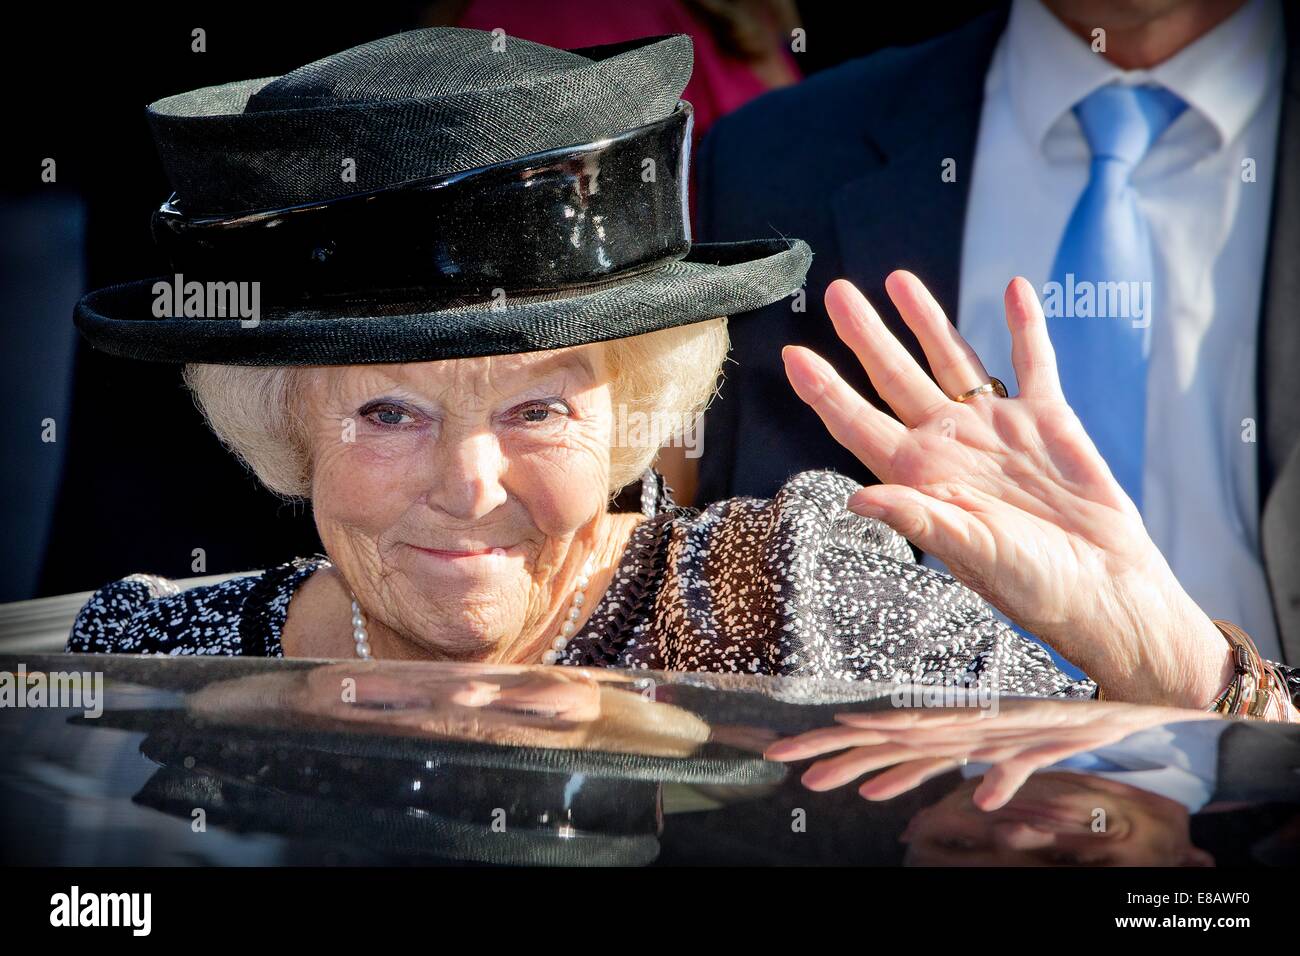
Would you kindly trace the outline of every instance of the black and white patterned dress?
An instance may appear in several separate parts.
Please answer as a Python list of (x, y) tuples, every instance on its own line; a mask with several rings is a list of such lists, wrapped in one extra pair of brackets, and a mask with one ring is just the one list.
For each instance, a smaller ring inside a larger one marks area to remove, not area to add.
[[(647, 518), (636, 527), (614, 579), (582, 629), (571, 639), (559, 663), (572, 665), (931, 683), (968, 683), (978, 679), (1008, 692), (1042, 696), (1092, 696), (1094, 685), (1070, 680), (1056, 668), (1045, 651), (998, 621), (985, 601), (948, 576), (917, 563), (908, 543), (883, 523), (848, 513), (844, 504), (858, 484), (833, 472), (813, 471), (797, 475), (771, 500), (740, 498), (712, 504), (701, 512), (676, 506), (660, 476), (649, 471), (643, 484), (642, 511)], [(315, 557), (296, 560), (256, 575), (184, 591), (158, 576), (134, 575), (98, 590), (78, 615), (66, 649), (76, 652), (282, 656), (280, 636), (294, 591), (329, 560)]]

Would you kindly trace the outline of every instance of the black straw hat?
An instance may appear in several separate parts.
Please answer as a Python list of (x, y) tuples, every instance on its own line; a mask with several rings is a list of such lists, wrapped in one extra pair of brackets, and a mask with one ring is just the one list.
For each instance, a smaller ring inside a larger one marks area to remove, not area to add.
[(174, 194), (154, 215), (154, 237), (170, 259), (174, 275), (109, 287), (82, 298), (74, 321), (94, 347), (122, 356), (162, 361), (244, 364), (342, 364), (432, 360), (545, 350), (613, 339), (757, 309), (792, 293), (801, 285), (812, 255), (805, 243), (786, 239), (691, 245), (687, 201), (691, 107), (678, 99), (692, 69), (690, 38), (671, 36), (566, 52), (497, 33), (436, 27), (401, 34), (335, 54), (278, 78), (237, 82), (165, 98), (149, 106), (148, 117)]

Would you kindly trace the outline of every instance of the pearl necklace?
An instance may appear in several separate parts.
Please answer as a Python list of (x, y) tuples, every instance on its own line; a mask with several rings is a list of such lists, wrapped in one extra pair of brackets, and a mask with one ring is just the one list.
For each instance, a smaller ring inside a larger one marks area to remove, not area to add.
[[(554, 664), (566, 647), (575, 630), (586, 600), (586, 592), (591, 576), (594, 572), (594, 556), (589, 556), (576, 582), (576, 586), (568, 612), (549, 648), (542, 656), (542, 664)], [(350, 591), (353, 633), (356, 656), (361, 659), (369, 661), (372, 657), (365, 617), (354, 596)]]
[(354, 596), (350, 591), (352, 617), (353, 635), (355, 643), (355, 650), (357, 657), (367, 661), (372, 658), (365, 618)]
[(566, 618), (561, 624), (560, 630), (553, 639), (551, 647), (542, 656), (542, 664), (555, 664), (576, 629), (576, 623), (581, 615), (581, 609), (586, 599), (586, 592), (591, 576), (594, 572), (594, 556), (589, 556), (586, 561), (580, 574), (577, 579), (574, 594)]

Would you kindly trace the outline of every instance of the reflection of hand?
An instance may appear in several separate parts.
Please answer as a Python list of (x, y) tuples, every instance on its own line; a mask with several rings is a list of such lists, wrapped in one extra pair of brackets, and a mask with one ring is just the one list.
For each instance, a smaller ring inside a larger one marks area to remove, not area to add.
[(1118, 741), (1137, 731), (1173, 722), (1216, 718), (1207, 712), (1113, 703), (1017, 699), (1003, 700), (996, 715), (973, 708), (902, 709), (884, 712), (836, 714), (837, 726), (819, 729), (788, 738), (768, 748), (765, 755), (772, 760), (795, 761), (839, 751), (845, 752), (816, 762), (801, 777), (807, 787), (819, 791), (837, 788), (873, 771), (891, 767), (862, 784), (858, 792), (868, 800), (887, 800), (914, 788), (934, 776), (955, 769), (968, 760), (993, 764), (974, 792), (974, 803), (987, 812), (1004, 806), (1031, 774), (1070, 756)]
[(804, 347), (785, 348), (786, 372), (798, 396), (815, 410), (833, 436), (883, 482), (860, 490), (849, 500), (849, 510), (878, 518), (948, 565), (954, 576), (1084, 670), (1113, 699), (1199, 708), (1218, 695), (1230, 675), (1228, 646), (1209, 618), (1186, 595), (1144, 528), (1137, 509), (1110, 472), (1063, 395), (1043, 313), (1031, 286), (1022, 278), (1010, 283), (1004, 299), (1019, 393), (1007, 399), (985, 394), (960, 403), (953, 398), (990, 381), (984, 366), (916, 276), (898, 271), (887, 278), (886, 290), (921, 345), (937, 382), (914, 360), (856, 288), (842, 279), (829, 285), (825, 305), (840, 338), (854, 351), (880, 396), (895, 411), (898, 421), (868, 403), (824, 360)]

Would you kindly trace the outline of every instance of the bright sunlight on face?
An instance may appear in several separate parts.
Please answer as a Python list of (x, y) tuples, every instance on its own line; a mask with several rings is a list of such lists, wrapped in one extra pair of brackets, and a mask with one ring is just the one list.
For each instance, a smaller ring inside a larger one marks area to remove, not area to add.
[(519, 633), (531, 630), (566, 596), (551, 594), (549, 583), (571, 547), (589, 535), (608, 504), (612, 399), (601, 345), (555, 352), (422, 363), (312, 369), (305, 379), (302, 408), (309, 452), (313, 509), (324, 546), (362, 605), (381, 615), (384, 625), (444, 656), (480, 658)]

